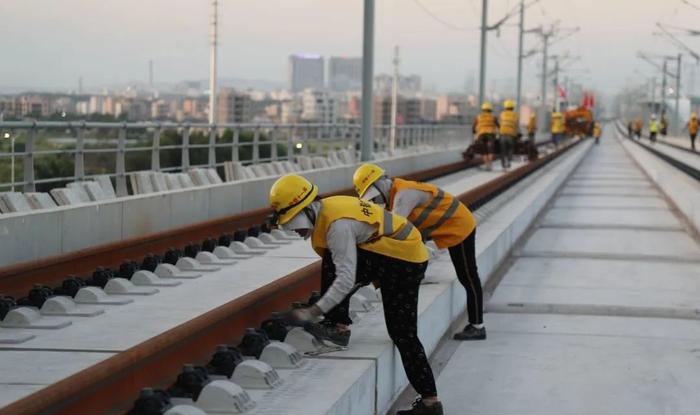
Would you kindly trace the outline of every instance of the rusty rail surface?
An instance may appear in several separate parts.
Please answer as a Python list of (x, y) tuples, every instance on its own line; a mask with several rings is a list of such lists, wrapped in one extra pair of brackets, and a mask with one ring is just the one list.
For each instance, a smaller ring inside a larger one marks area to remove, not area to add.
[[(185, 363), (205, 364), (218, 344), (235, 344), (243, 336), (246, 327), (256, 327), (274, 311), (288, 308), (291, 302), (308, 297), (309, 293), (320, 286), (320, 260), (290, 274), (135, 346), (0, 409), (0, 415), (55, 414), (78, 414), (125, 413), (143, 387), (165, 387), (172, 383)], [(17, 266), (12, 274), (4, 270), (0, 275), (4, 278), (28, 275), (37, 278), (44, 272), (54, 269), (64, 270), (73, 266), (69, 262), (79, 257), (82, 263), (89, 254), (91, 264), (110, 265), (148, 250), (163, 249), (248, 224), (258, 224), (268, 213), (267, 208), (257, 211), (140, 238), (136, 241), (117, 243), (50, 260), (34, 265)], [(501, 192), (574, 146), (576, 142), (509, 172), (496, 179), (458, 195), (459, 200), (470, 206)], [(470, 167), (472, 163), (460, 162), (433, 169), (421, 171), (406, 177), (414, 179), (426, 180)], [(131, 244), (138, 244), (138, 248), (132, 248)]]
[[(262, 224), (272, 211), (268, 207), (195, 224), (76, 251), (69, 253), (21, 263), (0, 269), (0, 293), (22, 298), (35, 284), (48, 285), (60, 284), (68, 275), (89, 276), (96, 267), (118, 267), (122, 261), (142, 258), (149, 253), (160, 253), (172, 247), (180, 247), (193, 242), (200, 242), (204, 239)], [(416, 172), (407, 176), (414, 180), (426, 180), (478, 165), (480, 160), (470, 162), (462, 161)], [(352, 194), (353, 189), (347, 188), (332, 194)]]

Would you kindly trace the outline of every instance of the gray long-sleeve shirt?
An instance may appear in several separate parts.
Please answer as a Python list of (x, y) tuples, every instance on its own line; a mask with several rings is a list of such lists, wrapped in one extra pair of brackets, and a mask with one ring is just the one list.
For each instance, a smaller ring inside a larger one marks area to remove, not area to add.
[(357, 254), (357, 245), (365, 242), (372, 238), (376, 233), (375, 227), (363, 222), (351, 219), (340, 219), (333, 222), (329, 227), (326, 237), (328, 248), (331, 253), (336, 272), (336, 278), (328, 290), (316, 304), (324, 313), (330, 310), (342, 301), (350, 293), (356, 282)]
[(393, 213), (404, 217), (408, 217), (413, 209), (428, 202), (433, 194), (425, 191), (413, 189), (404, 189), (397, 192), (395, 196), (392, 211)]

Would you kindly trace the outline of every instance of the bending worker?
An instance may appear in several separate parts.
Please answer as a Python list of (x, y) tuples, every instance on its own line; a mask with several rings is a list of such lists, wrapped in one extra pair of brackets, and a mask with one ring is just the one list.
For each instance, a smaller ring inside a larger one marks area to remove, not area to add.
[(518, 114), (514, 111), (515, 103), (511, 100), (506, 100), (504, 103), (504, 111), (502, 111), (499, 117), (500, 125), (499, 129), (501, 149), (501, 160), (503, 169), (505, 170), (509, 169), (511, 164), (515, 142), (520, 133), (519, 126), (519, 119)]
[(478, 274), (475, 250), (476, 221), (470, 210), (450, 194), (430, 184), (411, 181), (398, 178), (388, 178), (381, 167), (368, 163), (358, 167), (353, 176), (353, 183), (357, 193), (362, 199), (385, 205), (387, 209), (400, 216), (405, 217), (419, 229), (424, 240), (432, 239), (439, 249), (447, 248), (459, 280), (467, 292), (467, 306), (469, 323), (462, 331), (455, 334), (454, 340), (482, 340), (486, 338), (486, 332), (483, 322), (483, 298), (481, 282)]
[(487, 171), (492, 169), (492, 162), (495, 149), (496, 134), (499, 126), (498, 122), (492, 111), (493, 111), (491, 103), (486, 102), (481, 105), (481, 112), (475, 117), (472, 130), (475, 135), (477, 141), (481, 141), (486, 149), (483, 158)]
[(416, 228), (404, 218), (389, 212), (376, 204), (348, 196), (336, 196), (318, 199), (318, 188), (302, 176), (287, 174), (276, 181), (270, 189), (270, 203), (275, 212), (274, 222), (283, 229), (295, 231), (304, 238), (311, 238), (311, 246), (322, 258), (322, 297), (312, 306), (295, 310), (291, 313), (298, 321), (308, 323), (325, 312), (325, 325), (307, 324), (326, 338), (338, 344), (347, 344), (350, 336), (348, 325), (353, 322), (348, 318), (349, 295), (356, 284), (366, 284), (378, 280), (381, 287), (386, 326), (390, 337), (399, 351), (406, 374), (411, 384), (420, 395), (411, 409), (397, 412), (402, 415), (443, 415), (442, 404), (438, 401), (434, 376), (422, 344), (417, 335), (417, 311), (419, 287), (428, 263), (428, 253)]

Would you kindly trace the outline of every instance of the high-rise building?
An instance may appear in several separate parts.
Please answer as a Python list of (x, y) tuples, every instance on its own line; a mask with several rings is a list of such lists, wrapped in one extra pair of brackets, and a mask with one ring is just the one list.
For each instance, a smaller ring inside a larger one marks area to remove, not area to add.
[(301, 54), (297, 54), (289, 56), (289, 89), (293, 92), (300, 92), (307, 88), (318, 89), (324, 88), (325, 79), (324, 76), (324, 59), (321, 55)]
[(362, 82), (362, 57), (331, 57), (329, 61), (329, 86), (331, 90), (341, 92), (356, 90), (360, 90)]
[(302, 108), (301, 119), (305, 121), (329, 124), (336, 123), (338, 112), (338, 103), (335, 97), (326, 91), (315, 90), (311, 89), (307, 89), (303, 91), (302, 100)]
[(238, 123), (251, 122), (253, 115), (253, 104), (252, 99), (248, 94), (239, 92), (231, 88), (223, 88), (219, 90), (218, 99), (218, 115), (217, 120), (221, 123)]

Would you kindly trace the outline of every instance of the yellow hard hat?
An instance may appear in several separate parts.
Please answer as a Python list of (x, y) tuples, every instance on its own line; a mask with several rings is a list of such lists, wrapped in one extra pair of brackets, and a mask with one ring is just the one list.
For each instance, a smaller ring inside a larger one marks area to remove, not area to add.
[(697, 118), (697, 113), (693, 112), (691, 114), (691, 118)]
[(353, 175), (353, 183), (355, 190), (359, 197), (361, 197), (365, 194), (369, 187), (381, 177), (385, 175), (385, 170), (377, 165), (370, 163), (365, 163), (356, 169)]
[(282, 225), (288, 222), (312, 202), (313, 202), (318, 194), (318, 187), (314, 185), (305, 178), (295, 174), (287, 174), (278, 179), (271, 187), (269, 195), (269, 200), (271, 207), (275, 210), (276, 224)]
[(553, 112), (552, 115), (553, 118), (560, 118), (562, 117), (562, 113), (558, 112)]
[(530, 118), (536, 118), (536, 114), (533, 112), (531, 113), (530, 114)]
[(492, 106), (490, 102), (484, 102), (481, 106), (481, 110), (484, 111), (492, 111)]
[(515, 108), (515, 102), (512, 100), (505, 100), (503, 105), (504, 107), (504, 109), (511, 110)]

